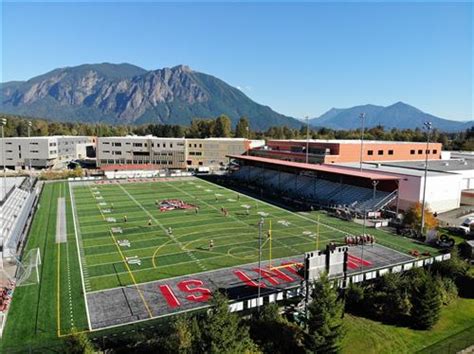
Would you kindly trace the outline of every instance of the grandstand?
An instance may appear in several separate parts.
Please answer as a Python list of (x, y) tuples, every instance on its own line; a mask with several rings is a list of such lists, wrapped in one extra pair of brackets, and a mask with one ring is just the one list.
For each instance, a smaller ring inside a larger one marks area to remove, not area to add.
[(250, 156), (232, 156), (228, 157), (239, 161), (239, 168), (232, 172), (231, 178), (242, 183), (255, 186), (278, 193), (296, 200), (300, 200), (324, 208), (345, 208), (361, 214), (380, 210), (395, 201), (397, 197), (398, 178), (381, 174), (356, 171), (330, 165), (318, 165), (293, 162)]
[[(37, 179), (31, 179), (23, 177), (14, 177), (12, 178), (6, 178), (5, 184), (7, 188), (2, 188), (0, 203), (0, 244), (2, 247), (0, 254), (1, 259), (10, 259), (16, 257), (20, 249), (28, 219), (31, 214), (36, 195), (33, 191)], [(2, 179), (2, 186), (4, 181)]]

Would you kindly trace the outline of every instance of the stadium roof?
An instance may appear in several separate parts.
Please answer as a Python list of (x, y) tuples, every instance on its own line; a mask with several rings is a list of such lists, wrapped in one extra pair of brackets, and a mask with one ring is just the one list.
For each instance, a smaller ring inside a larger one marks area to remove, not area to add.
[(354, 170), (353, 168), (348, 168), (326, 164), (313, 164), (287, 161), (269, 158), (240, 155), (227, 155), (228, 157), (246, 161), (258, 162), (262, 163), (294, 168), (304, 170), (322, 172), (345, 175), (373, 180), (397, 180), (401, 178), (373, 172), (371, 172)]

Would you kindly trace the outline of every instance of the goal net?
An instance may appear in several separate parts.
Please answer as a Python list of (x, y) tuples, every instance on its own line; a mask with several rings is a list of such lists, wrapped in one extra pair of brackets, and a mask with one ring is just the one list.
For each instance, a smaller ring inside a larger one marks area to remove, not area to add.
[[(3, 276), (7, 275), (11, 278), (10, 281), (14, 281), (16, 286), (30, 285), (39, 283), (39, 268), (41, 264), (40, 248), (35, 248), (30, 250), (20, 259), (15, 259), (14, 261), (5, 263), (2, 270), (5, 274)], [(10, 270), (9, 267), (15, 267), (16, 269), (12, 272), (13, 269)], [(13, 273), (13, 277), (9, 276)]]

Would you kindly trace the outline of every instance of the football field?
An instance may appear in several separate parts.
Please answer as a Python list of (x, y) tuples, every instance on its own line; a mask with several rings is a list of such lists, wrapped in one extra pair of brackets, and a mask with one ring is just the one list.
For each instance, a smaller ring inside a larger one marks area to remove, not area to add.
[[(341, 241), (346, 234), (356, 234), (362, 231), (362, 226), (315, 213), (296, 213), (267, 203), (197, 178), (188, 178), (179, 180), (163, 180), (142, 183), (112, 182), (104, 184), (89, 183), (71, 184), (73, 211), (80, 249), (83, 276), (86, 292), (130, 285), (254, 262), (258, 260), (258, 222), (263, 219), (263, 237), (265, 241), (271, 227), (272, 241), (264, 244), (262, 255), (264, 259), (292, 256), (316, 249), (317, 241), (320, 249), (331, 241)], [(411, 241), (380, 231), (371, 230), (377, 237), (377, 242), (407, 254), (413, 245)], [(159, 202), (174, 199), (199, 207), (181, 210), (159, 211)], [(228, 210), (226, 216), (222, 209)]]

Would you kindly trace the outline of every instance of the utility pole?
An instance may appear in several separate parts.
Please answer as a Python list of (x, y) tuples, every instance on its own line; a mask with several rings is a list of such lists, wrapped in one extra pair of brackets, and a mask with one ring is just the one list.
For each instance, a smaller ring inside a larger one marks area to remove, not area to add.
[(3, 174), (3, 186), (4, 192), (3, 197), (5, 198), (7, 193), (6, 180), (6, 158), (5, 153), (6, 153), (5, 149), (5, 145), (4, 128), (5, 127), (7, 123), (7, 119), (2, 117), (0, 121), (1, 125), (2, 141), (2, 146)]
[(306, 118), (306, 156), (305, 161), (308, 165), (309, 161), (309, 127), (309, 118), (308, 116), (304, 117)]
[(366, 113), (360, 113), (359, 118), (360, 116), (361, 122), (361, 137), (360, 156), (360, 171), (362, 171), (363, 157), (363, 151), (364, 137), (364, 133), (365, 127), (364, 125), (365, 121)]
[(421, 221), (421, 227), (420, 232), (422, 236), (424, 232), (425, 222), (425, 214), (426, 192), (427, 180), (428, 166), (429, 146), (430, 136), (432, 128), (432, 122), (427, 121), (425, 122), (424, 123), (424, 127), (427, 131), (427, 137), (425, 155), (425, 160), (424, 179), (423, 196), (422, 200)]
[[(250, 138), (250, 133), (249, 126), (246, 126), (247, 138), (249, 144), (250, 144), (249, 140), (250, 142), (249, 136)], [(246, 155), (249, 156), (249, 154), (250, 146), (247, 147)]]
[(257, 305), (257, 311), (259, 315), (260, 313), (260, 306), (261, 286), (262, 277), (261, 270), (262, 250), (262, 229), (264, 224), (264, 220), (262, 216), (258, 224), (259, 230), (259, 252), (258, 267), (259, 271), (258, 284)]
[[(31, 161), (30, 145), (30, 141), (28, 141), (28, 154), (29, 164), (29, 168), (30, 182), (31, 180), (31, 168), (32, 170)], [(31, 132), (32, 122), (30, 121), (28, 121), (28, 138), (32, 137), (31, 136)]]

